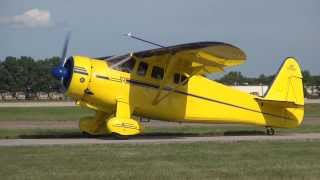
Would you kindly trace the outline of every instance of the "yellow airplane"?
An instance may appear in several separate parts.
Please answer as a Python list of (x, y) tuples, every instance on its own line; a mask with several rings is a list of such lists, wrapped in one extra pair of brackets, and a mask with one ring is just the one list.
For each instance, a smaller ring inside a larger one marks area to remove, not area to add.
[(230, 44), (218, 42), (198, 42), (166, 47), (144, 40), (129, 34), (130, 37), (160, 46), (160, 48), (126, 54), (124, 55), (99, 58), (94, 58), (79, 56), (72, 56), (65, 59), (69, 38), (69, 34), (66, 39), (61, 59), (61, 65), (53, 69), (52, 73), (54, 77), (60, 80), (67, 95), (74, 99), (78, 105), (92, 109), (96, 111), (95, 117), (82, 117), (79, 122), (80, 130), (91, 135), (112, 134), (126, 137), (143, 133), (143, 128), (137, 117), (143, 117), (160, 120), (175, 122), (247, 124), (266, 127), (267, 134), (272, 136), (275, 132), (273, 128), (294, 128), (299, 126), (303, 120), (304, 112), (304, 100), (301, 70), (296, 60), (291, 57), (285, 59), (272, 84), (269, 89), (263, 97), (252, 95), (227, 86), (206, 78), (205, 74), (220, 72), (226, 68), (242, 64), (246, 59), (245, 53), (240, 49)]

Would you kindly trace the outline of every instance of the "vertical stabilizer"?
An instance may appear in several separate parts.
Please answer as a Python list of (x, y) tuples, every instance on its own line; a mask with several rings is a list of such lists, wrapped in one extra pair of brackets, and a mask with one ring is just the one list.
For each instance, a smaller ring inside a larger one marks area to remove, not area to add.
[(272, 84), (269, 89), (266, 93), (264, 99), (268, 100), (277, 101), (283, 101), (293, 103), (297, 105), (304, 105), (304, 97), (303, 90), (302, 75), (301, 70), (299, 65), (295, 59), (291, 57), (288, 57), (283, 63), (281, 67)]

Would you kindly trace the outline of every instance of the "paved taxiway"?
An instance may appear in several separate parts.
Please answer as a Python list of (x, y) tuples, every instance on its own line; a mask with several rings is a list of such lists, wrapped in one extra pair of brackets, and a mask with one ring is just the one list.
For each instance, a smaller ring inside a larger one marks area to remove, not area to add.
[(6, 139), (0, 140), (0, 146), (28, 146), (51, 145), (65, 145), (88, 144), (157, 144), (182, 143), (205, 142), (226, 142), (233, 143), (231, 142), (252, 141), (270, 141), (293, 140), (320, 140), (320, 133), (306, 133), (302, 134), (289, 134), (270, 136), (265, 135), (243, 136), (221, 136), (199, 137), (194, 137), (190, 136), (182, 137), (183, 136), (176, 137), (172, 136), (168, 137), (164, 136), (158, 137), (156, 136), (152, 137), (134, 137), (128, 140), (115, 140), (111, 138), (69, 138), (57, 139), (59, 138), (53, 139)]

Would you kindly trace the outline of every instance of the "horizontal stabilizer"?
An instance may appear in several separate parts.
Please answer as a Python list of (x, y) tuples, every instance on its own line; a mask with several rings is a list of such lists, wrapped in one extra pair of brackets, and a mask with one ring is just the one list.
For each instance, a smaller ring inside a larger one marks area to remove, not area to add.
[(268, 104), (274, 106), (285, 108), (295, 108), (303, 106), (302, 107), (304, 106), (302, 105), (300, 105), (293, 102), (285, 101), (281, 101), (271, 100), (259, 98), (255, 98), (255, 100), (257, 100), (259, 102), (264, 104)]

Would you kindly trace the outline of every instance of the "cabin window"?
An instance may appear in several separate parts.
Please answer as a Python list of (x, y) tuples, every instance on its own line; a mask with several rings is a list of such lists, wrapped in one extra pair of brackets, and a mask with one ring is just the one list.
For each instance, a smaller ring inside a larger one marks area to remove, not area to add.
[(137, 70), (137, 74), (141, 76), (145, 76), (147, 72), (148, 66), (148, 64), (144, 62), (140, 62), (140, 63)]
[(130, 60), (118, 66), (120, 67), (116, 68), (119, 69), (121, 71), (129, 73), (133, 70), (136, 60), (133, 58), (130, 59)]
[[(175, 73), (173, 79), (173, 81), (176, 85), (177, 84), (184, 82), (187, 78), (186, 76), (179, 73)], [(188, 82), (186, 81), (184, 84), (185, 84)]]
[(155, 79), (162, 80), (164, 76), (164, 69), (160, 67), (156, 66), (154, 66), (152, 70), (151, 77)]

